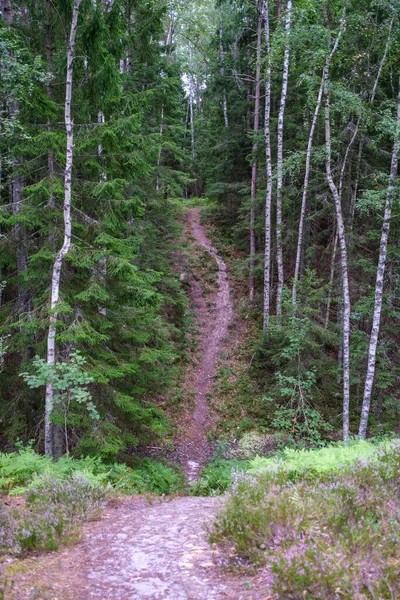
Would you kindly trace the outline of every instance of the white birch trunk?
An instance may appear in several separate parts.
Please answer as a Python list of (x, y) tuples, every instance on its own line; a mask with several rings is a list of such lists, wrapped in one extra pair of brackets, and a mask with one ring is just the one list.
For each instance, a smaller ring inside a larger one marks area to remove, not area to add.
[[(221, 5), (220, 14), (220, 25), (219, 29), (220, 45), (220, 55), (221, 67), (220, 72), (222, 77), (224, 77), (225, 71), (224, 64), (225, 54), (224, 56), (223, 40), (222, 42), (223, 37), (222, 16), (222, 7)], [(224, 88), (223, 95), (223, 112), (225, 129), (229, 127), (228, 110), (226, 92)]]
[(350, 313), (351, 309), (348, 270), (347, 248), (344, 223), (341, 204), (341, 199), (337, 188), (333, 179), (331, 167), (331, 140), (330, 117), (330, 106), (328, 85), (329, 79), (329, 62), (328, 60), (324, 70), (324, 89), (326, 98), (325, 107), (326, 161), (326, 176), (328, 184), (334, 200), (336, 214), (337, 230), (340, 252), (341, 274), (341, 278), (343, 297), (343, 438), (345, 442), (349, 439), (349, 416), (350, 394)]
[[(254, 229), (255, 219), (255, 205), (257, 186), (257, 158), (258, 142), (257, 138), (259, 130), (260, 110), (261, 66), (261, 48), (262, 26), (262, 15), (259, 9), (258, 18), (256, 67), (255, 92), (254, 125), (253, 129), (254, 133), (254, 138), (252, 150), (253, 156), (251, 180), (251, 194), (250, 217), (250, 222), (249, 226), (250, 232), (250, 249), (249, 272), (249, 298), (251, 302), (254, 300), (254, 278), (255, 242), (255, 233)], [(257, 2), (258, 10), (260, 4)]]
[(191, 141), (191, 153), (193, 160), (195, 157), (195, 140), (194, 117), (194, 90), (193, 77), (191, 73), (189, 76), (189, 115), (190, 119)]
[[(73, 74), (73, 64), (75, 52), (75, 40), (81, 0), (74, 0), (72, 20), (67, 52), (66, 92), (65, 105), (65, 125), (67, 137), (65, 174), (64, 187), (65, 192), (64, 203), (64, 239), (63, 244), (54, 261), (51, 285), (51, 294), (49, 326), (47, 342), (47, 365), (54, 367), (56, 363), (56, 340), (57, 306), (60, 295), (60, 285), (61, 271), (65, 257), (71, 247), (71, 206), (73, 151), (73, 122), (71, 116), (71, 109)], [(45, 453), (53, 456), (53, 446), (51, 417), (53, 409), (54, 393), (52, 382), (48, 382), (46, 386), (45, 407)]]
[[(296, 254), (295, 269), (292, 292), (292, 302), (296, 305), (297, 297), (297, 285), (299, 280), (302, 248), (304, 236), (304, 226), (307, 202), (307, 198), (311, 164), (311, 156), (313, 139), (316, 125), (318, 118), (321, 105), (324, 86), (324, 76), (322, 76), (321, 82), (317, 99), (316, 105), (310, 130), (306, 154), (306, 160), (305, 173), (299, 224), (297, 250)], [(335, 54), (345, 27), (345, 18), (343, 14), (338, 34), (333, 47), (328, 57), (326, 62), (329, 63)]]
[(278, 320), (280, 322), (282, 311), (282, 294), (284, 282), (283, 250), (282, 245), (282, 198), (283, 176), (283, 137), (284, 115), (286, 103), (288, 83), (290, 48), (290, 38), (292, 7), (292, 0), (288, 0), (285, 22), (286, 42), (284, 54), (282, 88), (280, 106), (278, 117), (277, 148), (277, 202), (276, 225), (277, 257), (277, 261), (278, 281), (277, 286), (276, 309)]
[(269, 327), (270, 307), (271, 259), (271, 219), (272, 197), (272, 163), (271, 140), (270, 122), (271, 104), (271, 66), (270, 43), (269, 12), (268, 0), (260, 2), (264, 18), (265, 34), (265, 41), (267, 58), (265, 100), (265, 120), (264, 129), (266, 156), (266, 193), (265, 216), (265, 241), (264, 264), (264, 292), (263, 315), (263, 328), (265, 332)]
[(367, 371), (364, 389), (362, 410), (359, 429), (359, 436), (362, 440), (366, 437), (373, 385), (375, 376), (377, 347), (379, 335), (384, 285), (384, 279), (391, 214), (393, 196), (398, 169), (398, 158), (400, 143), (400, 79), (397, 110), (397, 130), (392, 154), (389, 183), (387, 191), (381, 237), (375, 289), (375, 299), (371, 333), (369, 344)]
[(303, 243), (305, 218), (306, 212), (308, 188), (310, 175), (312, 143), (316, 125), (322, 100), (323, 88), (323, 82), (322, 80), (320, 87), (309, 135), (306, 156), (305, 174), (303, 188), (302, 199), (299, 223), (298, 238), (296, 256), (292, 293), (292, 303), (296, 305), (297, 299), (297, 284), (299, 279), (301, 259)]

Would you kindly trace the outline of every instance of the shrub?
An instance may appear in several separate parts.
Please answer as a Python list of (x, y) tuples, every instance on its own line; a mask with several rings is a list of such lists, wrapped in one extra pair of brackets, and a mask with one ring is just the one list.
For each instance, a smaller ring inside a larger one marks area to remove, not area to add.
[(400, 440), (380, 447), (369, 459), (359, 459), (353, 464), (336, 471), (321, 471), (320, 479), (315, 475), (314, 480), (293, 482), (269, 471), (262, 472), (257, 475), (237, 474), (228, 500), (222, 513), (218, 515), (210, 531), (210, 539), (219, 545), (223, 552), (225, 565), (239, 567), (264, 567), (263, 574), (265, 582), (278, 597), (288, 599), (308, 598), (316, 600), (338, 600), (345, 597), (356, 600), (400, 598)]
[(232, 487), (233, 479), (233, 473), (239, 469), (246, 470), (249, 464), (245, 461), (233, 460), (226, 460), (220, 459), (214, 461), (201, 471), (200, 477), (192, 486), (190, 491), (191, 495), (198, 496), (206, 496), (222, 494)]
[(62, 538), (72, 535), (81, 521), (92, 519), (99, 516), (105, 497), (104, 488), (87, 480), (83, 475), (76, 473), (62, 480), (50, 475), (42, 476), (35, 487), (31, 488), (26, 498), (26, 509), (19, 511), (3, 509), (0, 513), (0, 524), (1, 548), (3, 552), (19, 553), (31, 550), (54, 550), (58, 548)]
[(2, 476), (0, 478), (0, 490), (11, 495), (24, 493), (31, 488), (40, 484), (43, 476), (53, 476), (60, 480), (66, 480), (75, 473), (82, 476), (94, 485), (108, 485), (117, 491), (123, 493), (144, 493), (167, 494), (174, 493), (184, 487), (184, 478), (182, 473), (179, 469), (148, 459), (136, 459), (133, 469), (124, 464), (117, 463), (111, 464), (105, 463), (98, 457), (87, 457), (75, 459), (67, 455), (60, 458), (57, 462), (46, 456), (36, 454), (31, 447), (21, 448), (17, 452), (5, 454), (0, 452), (0, 468)]

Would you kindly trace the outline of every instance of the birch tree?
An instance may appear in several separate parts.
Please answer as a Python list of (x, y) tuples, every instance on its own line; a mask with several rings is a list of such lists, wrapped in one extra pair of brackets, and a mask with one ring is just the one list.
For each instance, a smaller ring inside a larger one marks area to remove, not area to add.
[(264, 22), (266, 57), (265, 101), (265, 116), (264, 129), (266, 160), (266, 178), (267, 182), (266, 189), (265, 220), (265, 240), (264, 263), (264, 291), (263, 314), (263, 327), (264, 331), (268, 330), (270, 313), (270, 303), (271, 259), (271, 219), (272, 197), (272, 162), (271, 139), (270, 114), (271, 112), (271, 66), (270, 43), (269, 9), (268, 0), (262, 0), (261, 5)]
[(387, 190), (381, 237), (375, 288), (375, 298), (371, 332), (369, 344), (367, 370), (364, 389), (362, 409), (359, 430), (359, 437), (363, 440), (366, 436), (371, 399), (375, 375), (376, 365), (376, 357), (380, 326), (384, 286), (384, 280), (390, 225), (392, 205), (395, 187), (398, 171), (398, 157), (400, 145), (400, 79), (399, 81), (399, 87), (397, 109), (397, 117), (395, 138), (392, 155), (389, 182)]
[(334, 182), (331, 165), (332, 161), (331, 138), (329, 82), (329, 73), (330, 61), (328, 60), (325, 66), (323, 78), (324, 82), (325, 104), (325, 127), (326, 149), (326, 178), (334, 200), (336, 216), (338, 241), (339, 241), (341, 270), (341, 280), (343, 295), (343, 329), (342, 333), (343, 337), (343, 438), (345, 442), (349, 439), (349, 416), (350, 394), (350, 314), (351, 310), (348, 268), (347, 248), (343, 215), (339, 191)]
[[(50, 315), (47, 342), (47, 364), (50, 368), (56, 365), (56, 327), (58, 315), (58, 304), (60, 297), (60, 286), (61, 272), (65, 257), (71, 248), (71, 231), (72, 227), (71, 215), (72, 179), (73, 153), (73, 122), (71, 113), (73, 74), (73, 66), (75, 54), (75, 41), (81, 0), (74, 0), (71, 25), (67, 48), (67, 62), (65, 108), (65, 125), (67, 141), (66, 146), (66, 160), (64, 182), (64, 239), (62, 247), (57, 254), (53, 265), (51, 287)], [(53, 455), (52, 415), (54, 402), (54, 392), (53, 385), (51, 381), (46, 384), (45, 407), (45, 454)]]
[(277, 152), (277, 176), (276, 227), (277, 255), (278, 282), (277, 286), (276, 309), (278, 320), (280, 320), (282, 311), (282, 294), (284, 282), (283, 250), (282, 245), (282, 198), (283, 176), (283, 138), (284, 116), (286, 104), (288, 84), (290, 49), (290, 37), (292, 10), (292, 0), (288, 0), (285, 21), (285, 26), (286, 40), (284, 53), (282, 87), (279, 113), (278, 117)]

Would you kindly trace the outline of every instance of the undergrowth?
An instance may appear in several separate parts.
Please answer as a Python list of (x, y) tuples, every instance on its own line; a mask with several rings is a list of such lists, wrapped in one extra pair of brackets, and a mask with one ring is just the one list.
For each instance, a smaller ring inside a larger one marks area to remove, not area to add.
[(83, 521), (91, 520), (99, 517), (106, 494), (105, 489), (98, 484), (91, 482), (81, 474), (75, 473), (61, 480), (53, 475), (45, 475), (36, 485), (31, 487), (26, 497), (26, 506), (22, 509), (10, 509), (3, 505), (0, 509), (0, 553), (22, 554), (28, 551), (37, 550), (57, 550), (61, 542), (77, 533), (77, 526)]
[(164, 494), (174, 493), (183, 488), (184, 481), (182, 473), (177, 469), (149, 459), (135, 459), (132, 467), (119, 463), (108, 464), (103, 462), (99, 457), (88, 457), (76, 459), (66, 455), (55, 461), (50, 457), (38, 454), (29, 446), (19, 448), (18, 452), (8, 453), (0, 453), (0, 493), (12, 495), (16, 495), (24, 493), (39, 483), (43, 476), (53, 476), (61, 480), (67, 479), (75, 473), (81, 474), (90, 482), (122, 493), (133, 494), (147, 493)]
[[(358, 445), (358, 450), (364, 458), (357, 458), (354, 449), (346, 454), (346, 448), (332, 447), (328, 453), (320, 450), (313, 453), (288, 453), (290, 468), (286, 468), (284, 461), (264, 464), (260, 471), (255, 460), (249, 473), (237, 472), (225, 508), (217, 517), (210, 529), (210, 540), (218, 545), (222, 554), (222, 566), (243, 569), (262, 568), (262, 578), (277, 598), (320, 600), (337, 600), (348, 597), (357, 600), (391, 599), (400, 597), (400, 440), (379, 445), (371, 454), (367, 446)], [(353, 464), (344, 465), (352, 453)]]

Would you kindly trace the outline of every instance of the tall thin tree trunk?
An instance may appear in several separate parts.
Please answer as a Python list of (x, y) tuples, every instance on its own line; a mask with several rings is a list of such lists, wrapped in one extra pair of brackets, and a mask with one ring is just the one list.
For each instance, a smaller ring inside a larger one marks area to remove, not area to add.
[[(64, 239), (63, 244), (54, 261), (52, 275), (49, 326), (47, 342), (47, 364), (53, 368), (56, 363), (56, 326), (58, 314), (57, 307), (60, 295), (60, 284), (61, 272), (65, 257), (71, 247), (71, 207), (73, 152), (73, 123), (71, 115), (71, 110), (73, 75), (73, 64), (75, 53), (75, 41), (81, 0), (74, 0), (71, 26), (67, 52), (66, 94), (65, 103), (65, 125), (67, 137), (64, 189), (65, 193), (64, 200)], [(53, 409), (54, 393), (52, 382), (48, 382), (46, 386), (45, 409), (45, 453), (49, 455), (54, 454), (51, 418)]]
[(320, 87), (309, 135), (306, 156), (305, 174), (303, 187), (302, 200), (299, 223), (297, 248), (292, 293), (292, 301), (295, 305), (297, 301), (297, 285), (299, 278), (302, 252), (304, 231), (304, 227), (307, 203), (307, 197), (310, 174), (312, 145), (314, 133), (317, 121), (322, 100), (323, 88), (323, 82), (322, 80)]
[[(225, 72), (224, 62), (225, 58), (223, 43), (223, 36), (222, 13), (222, 4), (220, 10), (220, 24), (219, 28), (220, 46), (219, 52), (220, 56), (221, 65), (220, 72), (223, 79)], [(229, 127), (227, 98), (225, 88), (224, 86), (223, 95), (223, 111), (225, 129)]]
[[(304, 178), (302, 200), (299, 223), (298, 238), (292, 294), (292, 302), (296, 305), (297, 297), (297, 286), (300, 274), (300, 270), (304, 232), (304, 225), (306, 212), (308, 188), (309, 184), (312, 146), (315, 129), (318, 118), (321, 105), (324, 86), (324, 76), (322, 76), (315, 109), (310, 129), (306, 154), (305, 176)], [(327, 59), (328, 64), (331, 60), (336, 52), (345, 27), (345, 19), (343, 14), (338, 34), (333, 47)]]
[(331, 139), (330, 116), (330, 104), (328, 84), (329, 84), (329, 60), (324, 69), (325, 114), (326, 157), (326, 178), (335, 203), (337, 229), (340, 251), (341, 273), (341, 278), (343, 297), (343, 438), (345, 442), (349, 439), (349, 416), (350, 394), (350, 313), (351, 309), (348, 270), (347, 248), (344, 223), (340, 196), (333, 179), (331, 165)]
[(264, 128), (266, 159), (266, 193), (265, 216), (265, 241), (264, 264), (264, 292), (263, 315), (263, 327), (264, 331), (268, 330), (270, 313), (270, 301), (271, 259), (271, 220), (272, 198), (272, 162), (271, 139), (270, 123), (271, 103), (271, 66), (270, 43), (269, 12), (268, 0), (262, 0), (261, 5), (264, 20), (265, 34), (265, 41), (267, 58), (265, 100), (265, 121)]
[(282, 294), (284, 282), (283, 250), (282, 243), (282, 198), (283, 176), (283, 138), (284, 116), (287, 94), (289, 69), (290, 47), (290, 38), (292, 7), (292, 0), (288, 0), (286, 14), (285, 22), (286, 42), (284, 54), (282, 88), (280, 106), (278, 117), (277, 148), (277, 195), (276, 204), (277, 208), (276, 219), (277, 264), (278, 278), (276, 304), (276, 311), (279, 323), (280, 322), (282, 311)]
[(376, 363), (376, 354), (379, 335), (384, 285), (384, 277), (385, 271), (392, 205), (395, 183), (397, 177), (398, 167), (398, 157), (400, 145), (400, 78), (399, 80), (399, 86), (397, 112), (397, 129), (392, 154), (389, 183), (387, 191), (380, 246), (375, 289), (375, 299), (371, 333), (369, 345), (367, 370), (364, 390), (362, 410), (359, 429), (359, 436), (362, 440), (366, 437), (371, 399), (375, 375)]
[(257, 1), (258, 13), (257, 48), (256, 53), (256, 66), (255, 89), (254, 128), (253, 126), (254, 137), (252, 150), (253, 156), (251, 180), (251, 194), (250, 217), (250, 249), (249, 272), (249, 296), (251, 303), (254, 299), (254, 264), (256, 248), (255, 241), (255, 232), (254, 228), (255, 220), (255, 205), (257, 186), (257, 163), (258, 139), (260, 112), (261, 67), (261, 49), (262, 27), (262, 14), (259, 5)]
[(195, 140), (194, 117), (194, 96), (193, 77), (191, 73), (189, 76), (189, 115), (190, 119), (191, 141), (191, 153), (193, 160), (195, 157)]

